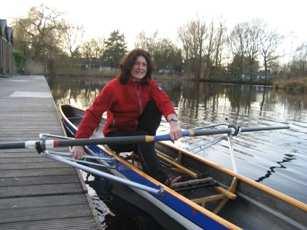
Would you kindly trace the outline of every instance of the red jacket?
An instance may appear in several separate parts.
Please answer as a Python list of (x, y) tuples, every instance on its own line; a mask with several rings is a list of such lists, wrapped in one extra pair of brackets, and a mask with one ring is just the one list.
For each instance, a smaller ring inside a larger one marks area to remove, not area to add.
[(91, 106), (86, 110), (85, 114), (76, 134), (76, 138), (86, 138), (90, 137), (99, 124), (103, 113), (107, 111), (107, 120), (104, 126), (103, 131), (104, 135), (108, 134), (111, 131), (135, 131), (138, 125), (138, 119), (148, 102), (153, 99), (161, 112), (166, 118), (170, 113), (175, 113), (173, 105), (168, 96), (157, 84), (154, 80), (149, 80), (148, 84), (144, 85), (130, 80), (127, 84), (121, 84), (118, 79), (113, 79), (107, 83), (96, 98)]

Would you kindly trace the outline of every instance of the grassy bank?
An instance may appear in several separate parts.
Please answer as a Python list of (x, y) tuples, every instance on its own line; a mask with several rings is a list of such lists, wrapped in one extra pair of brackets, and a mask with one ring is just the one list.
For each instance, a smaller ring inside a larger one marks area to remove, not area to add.
[(73, 68), (69, 69), (69, 68), (64, 69), (56, 69), (55, 74), (53, 75), (60, 76), (81, 77), (83, 76), (96, 77), (111, 77), (117, 74), (118, 74), (118, 69), (105, 68), (101, 69), (93, 69), (81, 70)]
[[(111, 68), (91, 69), (82, 71), (78, 69), (71, 69), (65, 68), (67, 69), (56, 69), (55, 73), (53, 75), (57, 76), (72, 77), (100, 77), (111, 78), (119, 74), (120, 70), (115, 68)], [(182, 77), (184, 76), (173, 74), (159, 74), (154, 72), (152, 75), (153, 78), (159, 80), (176, 80), (184, 78)]]
[(297, 78), (283, 79), (274, 80), (273, 83), (273, 88), (277, 90), (284, 90), (287, 92), (298, 93), (302, 93), (307, 92), (307, 77), (301, 77)]

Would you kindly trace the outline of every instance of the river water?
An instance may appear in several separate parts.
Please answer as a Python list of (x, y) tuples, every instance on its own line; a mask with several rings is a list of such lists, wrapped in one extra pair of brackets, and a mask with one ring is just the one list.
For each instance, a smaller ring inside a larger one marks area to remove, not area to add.
[[(276, 92), (267, 86), (209, 83), (197, 83), (176, 78), (172, 80), (158, 80), (162, 88), (167, 92), (174, 103), (182, 128), (197, 128), (215, 124), (231, 124), (243, 127), (273, 126), (290, 125), (290, 129), (247, 133), (243, 133), (233, 138), (234, 157), (237, 172), (296, 198), (301, 201), (307, 203), (307, 95), (301, 94), (287, 94), (283, 92)], [(87, 108), (103, 86), (110, 79), (100, 78), (92, 78), (55, 77), (48, 80), (57, 105), (70, 104), (82, 108)], [(230, 169), (234, 167), (230, 156), (227, 139), (220, 139), (216, 136), (208, 136), (206, 137), (183, 138), (175, 143), (200, 156), (215, 162)], [(168, 125), (163, 121), (160, 131), (165, 133), (168, 129)]]

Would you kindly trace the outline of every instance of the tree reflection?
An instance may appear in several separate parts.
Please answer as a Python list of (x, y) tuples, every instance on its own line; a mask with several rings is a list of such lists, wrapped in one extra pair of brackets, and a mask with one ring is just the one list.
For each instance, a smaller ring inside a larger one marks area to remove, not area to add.
[(190, 82), (184, 82), (183, 87), (180, 89), (182, 90), (180, 99), (178, 102), (178, 113), (181, 119), (184, 119), (185, 121), (190, 123), (192, 119), (197, 119), (198, 115), (199, 102), (200, 98), (200, 85), (195, 82), (194, 82), (188, 81)]
[(100, 90), (108, 79), (102, 78), (88, 78), (66, 77), (56, 77), (48, 81), (56, 104), (76, 104), (84, 108), (88, 107), (88, 106), (94, 99), (98, 94)]
[(307, 95), (303, 93), (293, 94), (282, 92), (274, 91), (273, 93), (275, 101), (278, 102), (283, 102), (282, 107), (287, 111), (289, 119), (296, 121), (303, 121), (307, 122), (306, 116), (307, 100)]
[(304, 118), (302, 114), (306, 107), (307, 99), (307, 95), (294, 95), (282, 94), (275, 92), (269, 87), (265, 86), (247, 85), (220, 84), (208, 83), (200, 83), (188, 81), (182, 83), (180, 99), (178, 103), (178, 112), (182, 121), (192, 124), (205, 121), (210, 122), (223, 122), (226, 117), (234, 124), (238, 123), (257, 122), (263, 119), (276, 119), (276, 113), (283, 115), (279, 117), (282, 121), (290, 119), (300, 120)]
[(251, 106), (252, 102), (256, 101), (256, 88), (250, 85), (231, 85), (225, 89), (225, 96), (228, 98), (230, 103), (232, 123), (236, 124), (237, 123), (238, 123), (240, 117), (249, 116), (251, 111)]

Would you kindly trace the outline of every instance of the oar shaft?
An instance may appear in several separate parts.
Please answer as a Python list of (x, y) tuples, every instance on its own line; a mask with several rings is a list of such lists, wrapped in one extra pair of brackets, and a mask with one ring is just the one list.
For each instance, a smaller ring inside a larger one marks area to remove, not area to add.
[(37, 145), (39, 145), (43, 147), (44, 150), (45, 146), (47, 148), (66, 147), (79, 145), (77, 146), (83, 146), (91, 144), (127, 144), (138, 143), (151, 142), (153, 141), (153, 137), (148, 140), (147, 139), (147, 138), (152, 136), (146, 136), (142, 135), (144, 136), (136, 136), (114, 137), (109, 137), (90, 139), (78, 139), (58, 140), (60, 139), (55, 140), (49, 139), (45, 141), (39, 141), (41, 140), (33, 141), (18, 142), (4, 143), (0, 143), (0, 149), (25, 149), (23, 148), (35, 149)]
[[(209, 135), (226, 134), (230, 134), (234, 132), (234, 129), (230, 128), (225, 128), (227, 129), (196, 129), (182, 130), (182, 137), (201, 136)], [(152, 140), (156, 142), (161, 141), (166, 141), (171, 140), (171, 138), (169, 134), (163, 134), (165, 135), (154, 136), (153, 138), (155, 138)]]
[[(204, 130), (199, 129), (185, 130), (182, 132), (182, 136), (197, 136), (208, 135), (227, 134), (232, 134), (236, 131), (235, 128), (230, 127), (232, 128), (218, 129), (202, 129)], [(283, 129), (289, 129), (289, 126), (271, 126), (269, 127), (257, 127), (243, 128), (239, 128), (239, 132), (245, 132), (264, 131), (274, 130)]]
[(58, 140), (54, 141), (54, 147), (64, 147), (77, 145), (82, 146), (92, 144), (118, 144), (118, 143), (122, 144), (141, 143), (146, 142), (146, 136), (127, 136), (123, 137), (106, 137), (102, 138), (84, 139), (64, 140)]
[(261, 131), (272, 130), (285, 129), (289, 129), (289, 126), (273, 126), (269, 127), (261, 127), (241, 128), (240, 132), (248, 132)]
[(25, 143), (26, 142), (13, 142), (9, 143), (1, 143), (0, 145), (0, 149), (22, 149), (26, 148)]
[(227, 128), (223, 129), (206, 129), (200, 130), (202, 129), (190, 130), (185, 130), (182, 132), (182, 136), (196, 136), (209, 135), (226, 134), (230, 134), (235, 131), (234, 130), (233, 128)]
[(124, 184), (130, 186), (143, 190), (147, 191), (151, 193), (157, 194), (161, 192), (161, 190), (134, 182), (120, 177), (115, 176), (111, 174), (103, 172), (98, 170), (75, 162), (64, 158), (60, 156), (58, 156), (51, 154), (47, 153), (46, 155), (50, 158), (67, 164), (74, 167), (93, 174)]

